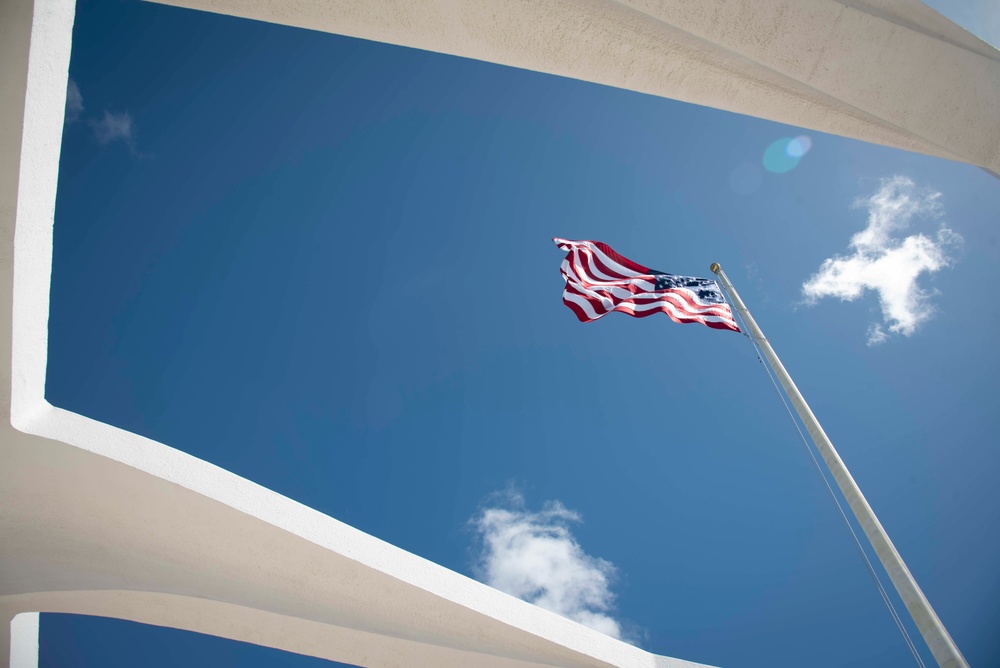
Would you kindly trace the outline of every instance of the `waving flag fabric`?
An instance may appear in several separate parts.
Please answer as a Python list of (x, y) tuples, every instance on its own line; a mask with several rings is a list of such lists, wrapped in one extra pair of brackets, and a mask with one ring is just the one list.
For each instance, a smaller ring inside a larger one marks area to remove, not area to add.
[(581, 322), (591, 322), (613, 311), (619, 311), (635, 317), (644, 317), (661, 311), (678, 323), (700, 323), (712, 328), (740, 331), (718, 285), (714, 280), (671, 275), (638, 264), (620, 255), (604, 243), (592, 241), (572, 241), (555, 237), (554, 242), (568, 253), (560, 268), (566, 284), (562, 300), (577, 316)]

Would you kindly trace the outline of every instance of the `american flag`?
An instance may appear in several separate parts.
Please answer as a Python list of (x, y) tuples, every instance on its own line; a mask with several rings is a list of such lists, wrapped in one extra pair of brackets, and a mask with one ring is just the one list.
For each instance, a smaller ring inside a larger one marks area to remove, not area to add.
[(712, 328), (740, 331), (717, 283), (713, 280), (672, 275), (645, 267), (620, 255), (604, 243), (593, 241), (576, 241), (554, 238), (556, 245), (568, 253), (561, 266), (561, 273), (566, 282), (563, 301), (577, 316), (581, 322), (591, 322), (613, 311), (619, 311), (635, 317), (644, 317), (661, 311), (678, 323), (701, 323)]

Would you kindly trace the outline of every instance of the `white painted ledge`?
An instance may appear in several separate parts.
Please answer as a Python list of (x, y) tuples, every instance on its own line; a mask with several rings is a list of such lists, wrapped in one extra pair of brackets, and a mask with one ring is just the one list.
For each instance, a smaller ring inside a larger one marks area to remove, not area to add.
[(39, 613), (28, 613), (16, 614), (10, 622), (10, 668), (37, 668), (39, 660), (39, 637), (40, 617)]

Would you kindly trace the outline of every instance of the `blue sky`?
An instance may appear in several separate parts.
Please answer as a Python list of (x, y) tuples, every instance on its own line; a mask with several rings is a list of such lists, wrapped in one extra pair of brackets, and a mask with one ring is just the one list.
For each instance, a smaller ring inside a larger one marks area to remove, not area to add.
[[(561, 304), (560, 253), (550, 237), (602, 240), (638, 262), (672, 273), (707, 277), (710, 262), (721, 262), (821, 421), (922, 587), (972, 665), (988, 665), (1000, 658), (1000, 554), (997, 432), (998, 358), (992, 335), (1000, 316), (991, 288), (1000, 277), (1000, 181), (978, 168), (593, 84), (397, 47), (161, 6), (81, 0), (77, 13), (55, 224), (47, 396), (52, 403), (187, 451), (437, 563), (512, 590), (528, 554), (548, 559), (556, 576), (533, 583), (548, 606), (659, 653), (716, 665), (907, 666), (913, 662), (751, 347), (740, 335), (656, 318), (636, 320), (617, 314), (584, 326)], [(323, 662), (232, 642), (119, 621), (43, 615), (41, 665), (318, 665)]]

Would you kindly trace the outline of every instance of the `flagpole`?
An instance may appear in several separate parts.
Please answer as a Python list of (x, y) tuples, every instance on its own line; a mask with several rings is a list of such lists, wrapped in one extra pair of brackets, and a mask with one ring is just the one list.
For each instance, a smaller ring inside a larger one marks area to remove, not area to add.
[(776, 375), (828, 467), (929, 648), (941, 668), (968, 668), (968, 664), (924, 595), (840, 457), (811, 410), (719, 264), (714, 262), (709, 269), (718, 276), (721, 285), (750, 330), (750, 335), (762, 352)]

